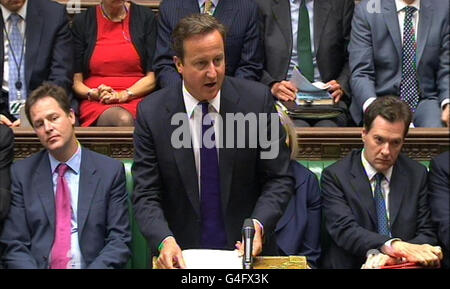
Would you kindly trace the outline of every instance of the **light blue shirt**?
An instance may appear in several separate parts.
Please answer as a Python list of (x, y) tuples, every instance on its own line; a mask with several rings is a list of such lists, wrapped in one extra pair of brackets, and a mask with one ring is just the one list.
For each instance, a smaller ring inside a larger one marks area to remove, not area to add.
[(311, 44), (311, 49), (313, 57), (314, 77), (314, 81), (321, 81), (321, 79), (317, 64), (315, 53), (314, 42), (314, 0), (289, 0), (290, 2), (291, 21), (292, 31), (292, 51), (291, 58), (288, 71), (287, 79), (291, 78), (293, 68), (298, 65), (297, 38), (298, 40), (298, 24), (299, 12), (301, 1), (306, 1), (306, 7), (308, 11), (309, 17), (310, 34)]
[[(81, 154), (81, 147), (82, 146), (78, 145), (78, 149), (76, 153), (65, 163), (70, 169), (66, 172), (64, 176), (68, 184), (70, 190), (71, 196), (72, 217), (71, 218), (72, 229), (71, 232), (71, 252), (72, 256), (71, 261), (71, 265), (72, 269), (85, 269), (85, 264), (80, 250), (78, 238), (77, 210), (78, 205), (79, 185), (80, 176)], [(50, 153), (49, 157), (52, 175), (53, 185), (53, 191), (56, 195), (56, 190), (58, 174), (57, 170), (56, 170), (60, 162), (54, 158)]]
[[(203, 13), (205, 0), (198, 0), (199, 8), (200, 8), (200, 12)], [(219, 0), (212, 0), (211, 2), (213, 3), (212, 9), (213, 15), (215, 11), (216, 6), (217, 7)]]

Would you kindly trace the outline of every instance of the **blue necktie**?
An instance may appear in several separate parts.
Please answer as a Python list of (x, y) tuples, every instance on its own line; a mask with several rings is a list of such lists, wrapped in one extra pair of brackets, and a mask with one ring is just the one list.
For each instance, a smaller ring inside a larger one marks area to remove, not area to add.
[[(200, 169), (201, 179), (200, 177), (201, 195), (201, 247), (207, 249), (221, 249), (225, 248), (227, 244), (227, 240), (222, 212), (220, 184), (219, 166), (212, 121), (208, 113), (209, 102), (200, 102), (202, 109), (202, 136), (200, 152), (200, 161), (201, 165)], [(208, 132), (205, 137), (207, 130)]]
[[(8, 55), (9, 77), (9, 98), (10, 102), (20, 99), (25, 99), (26, 95), (26, 91), (24, 77), (25, 79), (24, 70), (23, 49), (24, 41), (19, 29), (18, 23), (22, 18), (16, 13), (12, 13), (9, 18), (11, 25), (11, 31), (9, 35), (9, 48)], [(20, 112), (20, 108), (17, 104), (16, 106), (12, 105), (10, 109), (10, 113), (16, 116), (18, 116)], [(20, 68), (20, 79), (18, 72)]]
[(412, 18), (413, 14), (416, 10), (416, 7), (407, 6), (405, 12), (404, 29), (403, 36), (402, 59), (402, 75), (400, 89), (400, 98), (403, 100), (409, 105), (410, 109), (414, 112), (416, 108), (419, 101), (419, 96), (420, 92), (416, 66), (416, 47), (415, 34), (413, 26)]
[(381, 173), (377, 173), (375, 176), (376, 182), (374, 197), (375, 204), (377, 216), (378, 226), (378, 233), (383, 235), (390, 236), (390, 231), (388, 223), (386, 207), (385, 201), (383, 196), (382, 191), (381, 183), (385, 176)]

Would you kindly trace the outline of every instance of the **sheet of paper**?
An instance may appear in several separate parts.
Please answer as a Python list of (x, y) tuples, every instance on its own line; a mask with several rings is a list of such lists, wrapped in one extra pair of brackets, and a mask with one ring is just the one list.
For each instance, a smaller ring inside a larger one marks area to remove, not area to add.
[(228, 250), (220, 250), (198, 249), (190, 249), (188, 250), (183, 250), (182, 252), (185, 263), (187, 269), (242, 269), (242, 257), (240, 257), (237, 250), (230, 251)]
[(298, 67), (294, 67), (290, 81), (302, 92), (319, 92), (325, 90), (329, 88), (329, 86), (328, 86), (322, 82), (317, 82), (311, 83), (307, 78), (303, 76), (297, 68)]

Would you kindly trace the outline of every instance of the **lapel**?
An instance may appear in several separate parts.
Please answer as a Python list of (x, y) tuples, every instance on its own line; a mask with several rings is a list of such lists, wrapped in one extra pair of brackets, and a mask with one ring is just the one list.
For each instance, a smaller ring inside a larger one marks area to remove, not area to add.
[(288, 45), (288, 50), (291, 51), (292, 49), (292, 26), (289, 1), (285, 0), (272, 0), (272, 9), (273, 17), (278, 24), (278, 26), (282, 33)]
[(53, 184), (52, 175), (48, 153), (46, 150), (43, 154), (41, 159), (37, 166), (34, 174), (31, 181), (32, 186), (38, 194), (43, 207), (46, 214), (48, 218), (50, 226), (54, 231), (55, 225), (55, 200), (53, 188)]
[(217, 6), (214, 12), (214, 16), (222, 22), (225, 26), (226, 27), (230, 28), (235, 18), (234, 15), (236, 13), (236, 9), (234, 9), (232, 1), (227, 0), (229, 1), (219, 1)]
[(383, 15), (385, 20), (385, 24), (390, 34), (397, 51), (398, 56), (400, 60), (402, 59), (401, 54), (402, 48), (401, 37), (398, 18), (396, 7), (394, 0), (389, 0), (387, 1), (382, 1), (382, 6)]
[[(179, 174), (189, 199), (193, 206), (196, 212), (200, 217), (200, 203), (199, 194), (198, 175), (196, 170), (194, 154), (192, 148), (180, 148), (178, 149), (171, 147), (177, 166)], [(167, 120), (165, 122), (167, 126), (166, 130), (169, 136), (173, 135), (174, 130), (178, 128), (178, 125), (170, 125), (172, 116), (177, 113), (184, 113), (186, 117), (185, 121), (188, 123), (185, 105), (183, 99), (181, 81), (177, 86), (170, 91), (175, 97), (166, 103)], [(188, 139), (191, 140), (190, 130), (188, 129), (183, 133), (189, 133)], [(187, 127), (189, 128), (189, 123)]]
[(41, 36), (43, 28), (43, 23), (44, 19), (41, 14), (39, 6), (33, 1), (28, 1), (27, 14), (25, 34), (26, 38), (25, 64), (25, 79), (28, 89), (30, 83), (31, 75), (35, 62), (38, 57), (38, 53), (40, 45)]
[(0, 10), (0, 19), (1, 17), (0, 28), (1, 32), (0, 34), (0, 38), (2, 45), (2, 46), (0, 49), (0, 61), (1, 59), (0, 68), (0, 75), (2, 76), (1, 79), (3, 82), (4, 74), (3, 76), (4, 64), (4, 29), (4, 20), (2, 14)]
[(360, 200), (360, 205), (368, 211), (371, 221), (376, 228), (377, 221), (375, 204), (374, 203), (372, 191), (370, 184), (361, 160), (361, 150), (357, 153), (353, 154), (352, 161), (352, 166), (350, 171), (351, 177), (350, 182), (353, 190), (356, 195)]
[(433, 8), (429, 1), (421, 1), (420, 4), (420, 12), (419, 10), (420, 16), (417, 37), (417, 58), (416, 62), (418, 66), (422, 57), (427, 40), (432, 22), (433, 16)]
[[(220, 115), (222, 120), (222, 133), (221, 137), (222, 141), (222, 146), (219, 150), (219, 160), (220, 182), (221, 198), (223, 213), (225, 215), (229, 199), (232, 179), (234, 162), (235, 162), (236, 143), (235, 141), (231, 147), (227, 148), (227, 143), (228, 129), (230, 132), (232, 128), (227, 129), (226, 118), (226, 114), (231, 113), (233, 115), (238, 112), (237, 107), (239, 100), (238, 93), (229, 83), (226, 76), (221, 90), (220, 109)], [(235, 127), (234, 126), (232, 138), (236, 141), (236, 129), (240, 129)]]
[(389, 200), (390, 223), (391, 229), (398, 215), (404, 195), (410, 191), (410, 184), (408, 180), (407, 176), (403, 170), (400, 159), (402, 157), (400, 156), (393, 168), (390, 185)]
[(77, 213), (78, 233), (80, 236), (83, 231), (84, 225), (85, 225), (92, 201), (94, 195), (95, 195), (100, 178), (96, 173), (97, 169), (95, 163), (92, 159), (91, 152), (83, 147), (82, 152), (80, 170), (79, 186), (78, 199), (78, 211)]
[(182, 6), (180, 8), (177, 4), (177, 11), (178, 16), (176, 19), (176, 23), (178, 23), (178, 21), (188, 15), (190, 15), (196, 13), (200, 13), (200, 9), (197, 0), (185, 0), (181, 1), (182, 2)]
[(324, 34), (322, 32), (328, 19), (329, 19), (328, 14), (330, 13), (331, 9), (331, 4), (329, 1), (315, 0), (314, 3), (314, 17), (313, 21), (314, 29), (314, 46), (315, 54), (317, 55), (318, 53), (320, 41), (320, 36)]

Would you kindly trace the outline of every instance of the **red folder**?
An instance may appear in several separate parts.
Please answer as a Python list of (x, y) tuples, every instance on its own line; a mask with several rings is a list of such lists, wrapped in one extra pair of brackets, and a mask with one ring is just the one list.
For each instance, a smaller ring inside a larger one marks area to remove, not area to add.
[(393, 265), (391, 265), (381, 266), (380, 269), (423, 269), (427, 267), (424, 267), (419, 264), (412, 262), (406, 262), (408, 263), (404, 263)]

